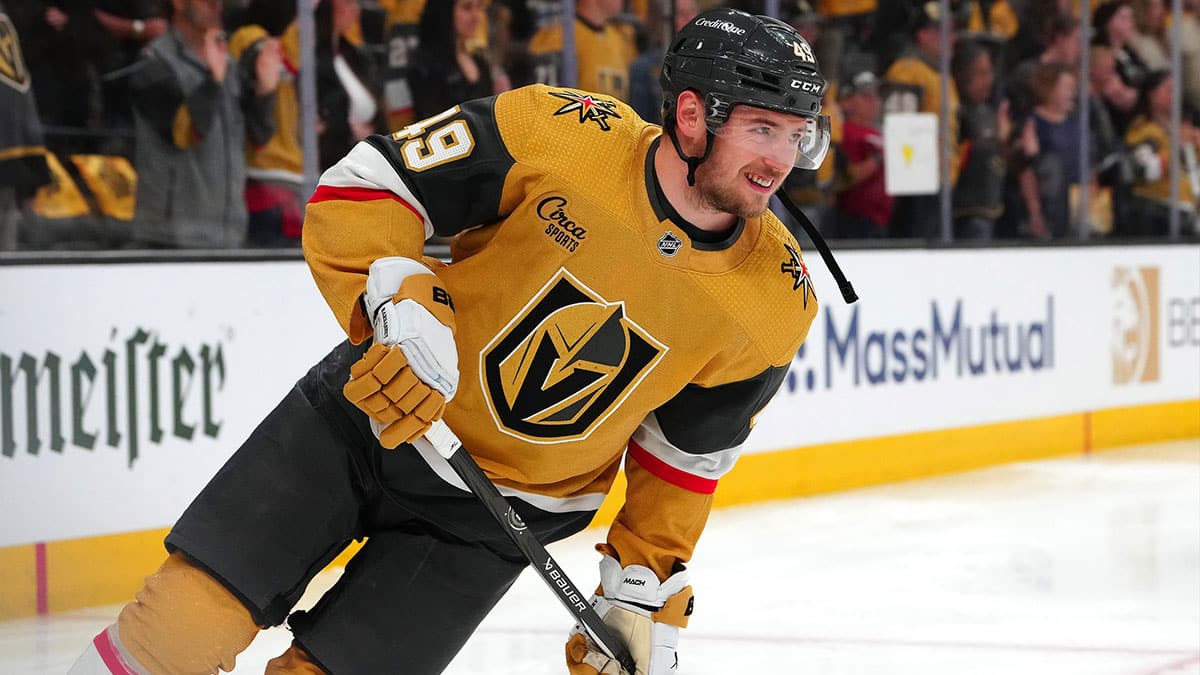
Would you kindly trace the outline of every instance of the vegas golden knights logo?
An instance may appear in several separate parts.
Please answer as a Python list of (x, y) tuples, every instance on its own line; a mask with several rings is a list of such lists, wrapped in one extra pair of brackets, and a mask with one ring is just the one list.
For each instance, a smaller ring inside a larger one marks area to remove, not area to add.
[(562, 268), (510, 324), (484, 349), (481, 358), (484, 389), (490, 408), (502, 432), (535, 443), (554, 443), (586, 438), (624, 400), (661, 359), (668, 349), (625, 315), (624, 302), (609, 303)]
[(24, 62), (15, 28), (7, 14), (0, 13), (0, 83), (14, 88), (23, 93), (28, 90), (30, 82), (29, 74)]
[(1155, 267), (1127, 268), (1118, 266), (1114, 271), (1112, 284), (1113, 298), (1113, 311), (1111, 345), (1113, 369), (1113, 383), (1117, 385), (1153, 382), (1159, 380), (1159, 269)]

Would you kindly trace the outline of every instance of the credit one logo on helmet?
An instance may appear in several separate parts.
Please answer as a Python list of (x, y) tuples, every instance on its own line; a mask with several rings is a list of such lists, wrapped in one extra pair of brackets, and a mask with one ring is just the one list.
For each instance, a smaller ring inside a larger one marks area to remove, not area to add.
[(1159, 378), (1159, 298), (1159, 269), (1155, 267), (1130, 268), (1126, 267), (1116, 267), (1113, 274), (1111, 285), (1113, 305), (1111, 344), (1113, 383), (1117, 385), (1156, 382)]
[(557, 443), (587, 438), (604, 419), (619, 406), (660, 361), (668, 348), (625, 315), (624, 302), (610, 303), (562, 268), (538, 293), (536, 297), (485, 348), (480, 356), (483, 389), (492, 415), (503, 433), (534, 443)]
[(740, 27), (729, 21), (710, 19), (697, 19), (694, 25), (721, 30), (736, 35), (741, 35), (746, 33), (746, 29)]

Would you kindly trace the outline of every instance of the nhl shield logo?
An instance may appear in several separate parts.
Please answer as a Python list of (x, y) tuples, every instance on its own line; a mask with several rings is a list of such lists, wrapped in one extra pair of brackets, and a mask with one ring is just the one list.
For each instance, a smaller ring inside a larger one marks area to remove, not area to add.
[(659, 363), (668, 348), (626, 316), (624, 302), (608, 302), (562, 268), (519, 315), (494, 338), (480, 355), (483, 390), (492, 414), (502, 432), (533, 443), (557, 443), (587, 438), (597, 426), (612, 413)]
[(674, 257), (679, 251), (683, 244), (682, 240), (671, 232), (667, 231), (657, 242), (657, 247), (661, 254), (666, 257)]

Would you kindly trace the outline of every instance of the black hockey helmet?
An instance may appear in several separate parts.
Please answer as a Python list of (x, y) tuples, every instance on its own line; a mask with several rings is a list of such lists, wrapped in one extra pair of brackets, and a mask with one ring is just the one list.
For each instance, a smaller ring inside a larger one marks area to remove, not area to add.
[(704, 99), (707, 125), (712, 133), (717, 133), (736, 105), (747, 105), (803, 117), (813, 120), (811, 136), (798, 154), (795, 166), (812, 169), (820, 165), (828, 148), (829, 136), (829, 118), (820, 114), (826, 82), (820, 72), (811, 46), (793, 27), (772, 17), (751, 15), (734, 9), (715, 9), (700, 14), (680, 30), (673, 39), (665, 55), (660, 80), (664, 94), (664, 124), (674, 143), (674, 108), (679, 94), (690, 89)]

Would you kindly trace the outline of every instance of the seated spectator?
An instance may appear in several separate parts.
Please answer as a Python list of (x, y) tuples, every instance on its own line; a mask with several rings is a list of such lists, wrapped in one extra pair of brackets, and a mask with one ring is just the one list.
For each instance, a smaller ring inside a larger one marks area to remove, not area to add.
[[(1093, 16), (1094, 44), (1105, 46), (1112, 50), (1121, 84), (1127, 90), (1119, 95), (1122, 99), (1135, 99), (1149, 71), (1148, 66), (1130, 45), (1136, 33), (1133, 9), (1127, 0), (1113, 0), (1109, 3), (1100, 5), (1095, 11)], [(1120, 132), (1125, 133), (1131, 118), (1118, 109), (1113, 116)]]
[[(256, 0), (247, 7), (243, 17), (257, 22), (240, 27), (230, 38), (230, 53), (238, 63), (246, 86), (268, 91), (274, 84), (276, 101), (273, 114), (274, 132), (265, 143), (248, 143), (245, 199), (249, 217), (247, 240), (248, 246), (277, 248), (299, 246), (303, 217), (304, 191), (304, 167), (296, 77), (301, 64), (298, 26), (294, 21), (294, 12), (274, 0)], [(259, 56), (264, 50), (278, 52), (260, 61)], [(278, 65), (272, 70), (259, 71), (258, 63), (269, 70), (272, 61)], [(272, 6), (278, 8), (273, 12), (267, 11)]]
[[(131, 77), (143, 49), (152, 41), (167, 32), (172, 0), (95, 0), (93, 14), (102, 29), (105, 38), (93, 51), (97, 55), (103, 101), (103, 126), (110, 130), (132, 130), (134, 125), (132, 102)], [(133, 155), (126, 142), (115, 136), (105, 151), (114, 154)]]
[(418, 48), (417, 28), (425, 0), (384, 0), (381, 4), (386, 9), (385, 32), (385, 41), (388, 57), (383, 69), (382, 80), (383, 101), (386, 108), (386, 129), (399, 129), (416, 121), (408, 77), (409, 70)]
[(1132, 118), (1138, 101), (1138, 90), (1127, 85), (1121, 77), (1116, 56), (1111, 48), (1101, 45), (1093, 45), (1089, 50), (1089, 74), (1091, 82), (1107, 109), (1118, 132), (1123, 133), (1124, 128)]
[(1005, 51), (1020, 29), (1020, 22), (1010, 0), (968, 0), (963, 12), (968, 15), (959, 34), (959, 39), (969, 39), (978, 46), (989, 51), (993, 73), (1002, 77), (1006, 71), (1008, 63), (1004, 57)]
[(339, 160), (358, 142), (385, 128), (383, 107), (379, 103), (375, 74), (369, 56), (355, 44), (354, 36), (358, 29), (360, 12), (359, 0), (321, 0), (315, 11), (316, 34), (318, 129), (318, 167), (323, 170)]
[(856, 74), (839, 86), (839, 102), (844, 118), (841, 142), (838, 149), (845, 164), (845, 179), (840, 181), (836, 202), (836, 237), (856, 239), (879, 238), (886, 236), (894, 199), (885, 191), (882, 135), (878, 127), (882, 107), (877, 77), (868, 70)]
[(486, 51), (470, 48), (483, 16), (483, 0), (447, 0), (443, 2), (427, 2), (420, 18), (418, 33), (421, 56), (411, 63), (409, 78), (416, 119), (424, 119), (465, 101), (495, 94), (491, 65)]
[(1128, 218), (1124, 213), (1128, 200), (1129, 189), (1133, 178), (1123, 137), (1118, 131), (1114, 116), (1117, 109), (1131, 114), (1136, 104), (1136, 98), (1125, 98), (1130, 91), (1121, 81), (1116, 69), (1116, 63), (1111, 49), (1103, 46), (1091, 46), (1089, 50), (1089, 76), (1088, 91), (1090, 139), (1089, 151), (1097, 183), (1097, 191), (1108, 192), (1110, 231), (1112, 222), (1120, 223)]
[[(638, 47), (639, 54), (630, 67), (630, 106), (645, 120), (656, 123), (660, 122), (663, 97), (660, 82), (660, 74), (666, 47), (660, 42)], [(697, 13), (695, 0), (676, 0), (674, 4), (675, 14), (671, 19), (672, 34), (676, 33), (693, 18)], [(650, 35), (650, 31), (641, 31), (642, 35)]]
[[(149, 44), (132, 79), (136, 137), (137, 208), (133, 226), (133, 243), (140, 246), (225, 248), (241, 246), (246, 238), (247, 218), (244, 200), (246, 136), (256, 143), (265, 142), (272, 134), (271, 115), (275, 92), (246, 90), (221, 36), (221, 0), (174, 0), (174, 16), (170, 30)], [(266, 60), (270, 52), (263, 51), (259, 59)]]
[[(1126, 142), (1130, 149), (1134, 174), (1133, 192), (1128, 222), (1120, 223), (1118, 233), (1129, 236), (1162, 236), (1168, 233), (1170, 213), (1173, 204), (1182, 211), (1182, 221), (1186, 223), (1195, 216), (1198, 196), (1193, 193), (1190, 179), (1181, 171), (1179, 187), (1179, 201), (1173, 201), (1170, 179), (1170, 167), (1172, 152), (1170, 129), (1172, 76), (1169, 71), (1152, 71), (1146, 80), (1139, 102), (1137, 114), (1126, 135)], [(1200, 147), (1200, 134), (1192, 124), (1184, 124), (1181, 129), (1180, 149), (1177, 154), (1182, 166), (1184, 146), (1190, 146), (1193, 157)]]
[(529, 43), (533, 36), (543, 29), (558, 23), (561, 19), (562, 13), (558, 0), (491, 0), (489, 11), (490, 30), (489, 35), (493, 56), (493, 63), (501, 68), (510, 79), (509, 86), (521, 86), (538, 81), (532, 56), (529, 52)]
[(1056, 14), (1053, 19), (1045, 21), (1042, 42), (1045, 46), (1041, 53), (1025, 60), (1016, 65), (1007, 79), (1004, 89), (1005, 97), (1010, 101), (1010, 111), (1013, 119), (1024, 119), (1031, 113), (1034, 105), (1031, 81), (1034, 72), (1040, 64), (1055, 63), (1074, 68), (1078, 66), (1082, 48), (1081, 28), (1079, 20), (1068, 14)]
[(0, 69), (0, 251), (14, 251), (18, 246), (22, 206), (37, 188), (50, 181), (42, 139), (42, 134), (29, 71), (24, 65), (19, 37), (15, 26), (6, 12), (3, 0), (0, 0), (0, 42), (6, 42), (10, 50)]
[(1184, 0), (1183, 13), (1179, 15), (1182, 53), (1182, 87), (1184, 94), (1184, 109), (1196, 125), (1200, 125), (1200, 0)]
[[(951, 34), (950, 44), (942, 44), (940, 6), (935, 2), (925, 2), (920, 8), (912, 28), (913, 43), (904, 54), (889, 67), (884, 77), (889, 94), (884, 107), (889, 112), (921, 112), (942, 116), (942, 82), (940, 67), (943, 50), (954, 50), (955, 34)], [(893, 237), (931, 237), (941, 231), (941, 214), (939, 195), (904, 196), (896, 201), (890, 230)], [(948, 88), (948, 118), (941, 121), (949, 127), (950, 150), (950, 185), (955, 183), (959, 166), (959, 95), (956, 86), (950, 81)]]
[(1168, 25), (1168, 14), (1164, 0), (1136, 0), (1133, 6), (1136, 30), (1130, 41), (1130, 46), (1150, 70), (1162, 70), (1170, 68)]
[(962, 167), (953, 195), (954, 232), (957, 239), (976, 240), (993, 239), (996, 221), (1003, 212), (1003, 188), (1006, 164), (1005, 153), (1011, 126), (1008, 101), (1003, 101), (997, 106), (991, 103), (995, 80), (990, 51), (973, 42), (964, 42), (956, 52), (953, 67), (955, 82), (963, 98), (959, 124), (962, 146)]
[(1016, 12), (1007, 0), (993, 0), (989, 1), (971, 0), (967, 3), (970, 11), (965, 33), (975, 39), (986, 40), (994, 40), (1002, 43), (1012, 39), (1018, 32), (1020, 25)]
[(1081, 21), (1080, 0), (1011, 0), (1018, 15), (1021, 19), (1017, 33), (1006, 43), (1003, 56), (1004, 68), (1000, 71), (1008, 75), (1020, 63), (1036, 59), (1046, 47), (1045, 37), (1053, 24), (1067, 17), (1074, 19), (1077, 23)]
[(100, 127), (102, 106), (98, 61), (107, 55), (98, 49), (105, 37), (93, 14), (91, 3), (80, 0), (20, 0), (10, 11), (10, 17), (21, 35), (25, 66), (29, 71), (38, 105), (42, 125), (80, 129)]
[[(629, 99), (629, 69), (636, 56), (636, 48), (632, 31), (626, 26), (619, 25), (613, 20), (621, 13), (622, 3), (618, 0), (577, 0), (574, 27), (576, 71), (576, 87), (582, 90), (612, 96), (625, 101)], [(565, 80), (561, 75), (563, 40), (561, 23), (555, 23), (539, 31), (530, 41), (529, 49), (537, 81), (554, 86), (561, 86)]]
[[(816, 0), (816, 13), (821, 21), (821, 38), (812, 44), (824, 76), (831, 82), (842, 81), (843, 62), (847, 55), (863, 52), (871, 41), (871, 36), (875, 28), (874, 21), (879, 4), (878, 0)], [(808, 2), (801, 0), (796, 3), (795, 14), (807, 15), (812, 10)], [(846, 69), (851, 76), (855, 73), (850, 67)]]
[(1036, 104), (1032, 116), (1025, 121), (1023, 134), (1033, 133), (1035, 141), (1026, 147), (1028, 165), (1019, 169), (1018, 182), (1025, 218), (1023, 226), (1018, 228), (1018, 236), (1041, 240), (1065, 237), (1071, 227), (1070, 192), (1072, 184), (1078, 185), (1080, 178), (1079, 156), (1078, 149), (1081, 136), (1078, 117), (1072, 115), (1078, 95), (1077, 79), (1073, 72), (1060, 64), (1044, 64), (1034, 74), (1033, 82)]

